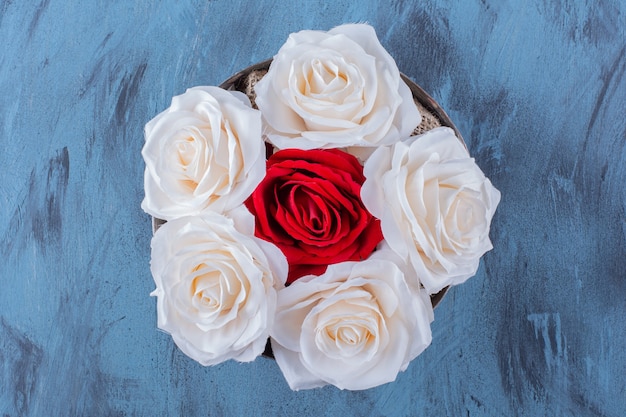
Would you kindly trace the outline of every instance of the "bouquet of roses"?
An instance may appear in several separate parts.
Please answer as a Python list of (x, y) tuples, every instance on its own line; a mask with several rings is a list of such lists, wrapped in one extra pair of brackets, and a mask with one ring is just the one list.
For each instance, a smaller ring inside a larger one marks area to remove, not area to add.
[(158, 327), (171, 334), (180, 350), (205, 366), (231, 359), (250, 362), (263, 353), (268, 339), (277, 362), (291, 388), (297, 390), (332, 384), (342, 389), (362, 390), (392, 381), (431, 343), (432, 306), (429, 296), (449, 286), (461, 283), (476, 273), (481, 255), (492, 248), (488, 232), (500, 195), (470, 157), (464, 145), (451, 128), (439, 127), (414, 136), (422, 116), (393, 59), (379, 42), (373, 29), (366, 24), (349, 24), (326, 31), (304, 31), (292, 34), (248, 95), (215, 87), (195, 87), (172, 99), (172, 105), (145, 126), (145, 197), (141, 207), (153, 217), (167, 221), (153, 234), (151, 268), (156, 287)]

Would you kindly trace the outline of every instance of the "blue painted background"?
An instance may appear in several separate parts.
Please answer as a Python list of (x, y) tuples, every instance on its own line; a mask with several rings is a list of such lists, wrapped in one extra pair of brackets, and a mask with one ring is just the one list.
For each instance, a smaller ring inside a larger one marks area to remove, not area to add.
[[(0, 415), (5, 416), (243, 416), (247, 415), (548, 416), (626, 416), (626, 1), (402, 0), (389, 2), (341, 0), (333, 3), (223, 0), (184, 2), (43, 0), (38, 2), (0, 0)], [(291, 32), (307, 28), (326, 29), (351, 21), (369, 21), (402, 70), (434, 96), (459, 127), (477, 161), (504, 195), (491, 230), (495, 249), (485, 256), (477, 276), (450, 291), (436, 312), (433, 345), (391, 384), (361, 392), (343, 392), (331, 387), (292, 394), (274, 361), (261, 358), (250, 364), (226, 363), (206, 369), (178, 352), (169, 336), (156, 330), (155, 299), (147, 296), (154, 286), (149, 271), (150, 218), (141, 211), (143, 163), (140, 154), (143, 124), (170, 104), (170, 98), (197, 84), (218, 84), (234, 72), (273, 55)]]

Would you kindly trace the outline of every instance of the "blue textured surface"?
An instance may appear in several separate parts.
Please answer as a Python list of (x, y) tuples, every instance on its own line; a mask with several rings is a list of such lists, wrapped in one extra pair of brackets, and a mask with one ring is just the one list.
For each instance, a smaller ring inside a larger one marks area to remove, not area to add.
[[(380, 6), (376, 1), (337, 1), (322, 7), (313, 2), (238, 1), (130, 2), (43, 0), (39, 2), (0, 0), (0, 269), (0, 413), (4, 416), (216, 415), (577, 416), (626, 416), (626, 10), (625, 1), (399, 1)], [(486, 255), (477, 276), (450, 291), (436, 312), (433, 343), (394, 383), (362, 392), (343, 392), (331, 387), (292, 394), (274, 362), (260, 358), (250, 364), (227, 363), (206, 369), (183, 355), (166, 335), (156, 330), (155, 299), (147, 296), (154, 286), (149, 271), (150, 218), (141, 212), (143, 162), (140, 155), (143, 125), (190, 85), (219, 83), (236, 71), (273, 55), (291, 32), (307, 28), (325, 29), (350, 21), (369, 21), (402, 70), (432, 94), (458, 125), (478, 163), (504, 195), (491, 230), (495, 250)]]

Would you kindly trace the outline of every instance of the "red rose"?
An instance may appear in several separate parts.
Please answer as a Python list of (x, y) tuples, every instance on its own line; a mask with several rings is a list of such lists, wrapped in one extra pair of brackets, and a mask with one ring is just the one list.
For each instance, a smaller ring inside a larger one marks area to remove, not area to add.
[(328, 265), (345, 261), (359, 261), (369, 256), (383, 237), (379, 220), (372, 216), (363, 205), (360, 196), (361, 187), (365, 179), (362, 166), (354, 156), (335, 149), (317, 150), (286, 149), (277, 152), (268, 158), (266, 176), (245, 203), (256, 219), (255, 235), (278, 246), (285, 255), (289, 264), (288, 284), (307, 274), (322, 275)]

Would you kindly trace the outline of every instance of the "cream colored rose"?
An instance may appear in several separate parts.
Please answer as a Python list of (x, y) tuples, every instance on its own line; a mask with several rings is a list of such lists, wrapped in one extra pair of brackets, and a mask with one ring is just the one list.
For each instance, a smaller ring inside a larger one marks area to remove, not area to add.
[(168, 222), (159, 228), (152, 239), (151, 269), (156, 286), (152, 295), (157, 297), (158, 327), (171, 334), (175, 343), (185, 354), (204, 365), (212, 365), (231, 359), (243, 362), (251, 361), (263, 352), (275, 315), (277, 289), (283, 287), (287, 272), (287, 263), (281, 252), (273, 245), (252, 236), (254, 224), (252, 215), (241, 207), (228, 214), (233, 218), (211, 212), (198, 216), (183, 217)]
[(372, 154), (364, 166), (365, 183), (362, 188), (362, 200), (368, 210), (380, 219), (385, 240), (397, 254), (412, 265), (421, 284), (432, 294), (449, 285), (459, 284), (475, 274), (479, 264), (479, 258), (492, 247), (489, 237), (490, 222), (500, 200), (500, 193), (483, 174), (450, 128), (437, 128), (422, 135), (397, 143), (391, 147), (381, 147)]
[(327, 32), (307, 30), (291, 34), (274, 58), (267, 74), (256, 85), (256, 101), (266, 123), (265, 134), (278, 149), (291, 148), (307, 149), (358, 146), (375, 146), (389, 144), (409, 135), (420, 122), (421, 117), (414, 103), (410, 89), (401, 79), (396, 63), (381, 45), (373, 28), (364, 24), (349, 24), (337, 27)]
[(207, 209), (222, 212), (240, 205), (250, 194), (263, 177), (265, 170), (265, 154), (261, 131), (261, 116), (259, 112), (251, 108), (249, 100), (243, 93), (226, 91), (217, 87), (195, 87), (173, 98), (170, 107), (145, 125), (145, 143), (142, 152), (146, 165), (144, 180), (145, 197), (142, 203), (143, 210), (158, 218), (168, 220), (187, 215), (196, 215)]
[(406, 369), (410, 361), (423, 351), (431, 342), (432, 307), (425, 291), (415, 293), (410, 290), (400, 269), (393, 263), (384, 259), (370, 259), (360, 262), (348, 262), (331, 265), (323, 275), (303, 277), (279, 291), (276, 322), (271, 334), (274, 356), (292, 390), (315, 388), (329, 383), (342, 389), (362, 390), (393, 381), (399, 372)]

